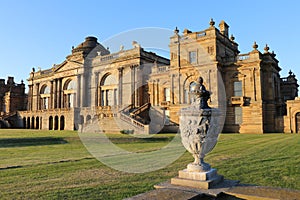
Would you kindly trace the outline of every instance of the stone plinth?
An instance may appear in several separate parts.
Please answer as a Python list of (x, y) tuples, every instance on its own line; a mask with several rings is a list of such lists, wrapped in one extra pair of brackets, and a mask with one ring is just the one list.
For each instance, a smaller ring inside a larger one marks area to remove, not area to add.
[(171, 179), (171, 184), (176, 185), (184, 186), (202, 189), (209, 189), (220, 182), (223, 181), (223, 176), (217, 174), (217, 170), (213, 168), (206, 172), (191, 172), (186, 169), (179, 171), (179, 176)]

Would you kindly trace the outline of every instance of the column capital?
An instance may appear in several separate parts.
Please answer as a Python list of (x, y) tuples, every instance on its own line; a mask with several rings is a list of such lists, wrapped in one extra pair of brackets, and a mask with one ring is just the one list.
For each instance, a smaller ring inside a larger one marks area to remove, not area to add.
[(119, 67), (118, 70), (120, 72), (122, 72), (124, 68), (123, 66), (121, 67)]
[(140, 65), (134, 64), (129, 67), (132, 69), (136, 68)]

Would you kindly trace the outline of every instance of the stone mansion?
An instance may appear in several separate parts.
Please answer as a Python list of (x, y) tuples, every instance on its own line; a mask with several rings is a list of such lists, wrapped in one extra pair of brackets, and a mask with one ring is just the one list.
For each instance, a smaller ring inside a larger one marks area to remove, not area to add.
[(154, 53), (144, 50), (142, 46), (134, 41), (132, 50), (122, 48), (117, 52), (112, 53), (97, 41), (96, 37), (87, 37), (84, 42), (72, 48), (72, 52), (62, 63), (45, 70), (32, 71), (28, 79), (29, 88), (27, 110), (19, 112), (19, 116), (24, 128), (55, 130), (73, 130), (87, 128), (89, 124), (94, 126), (98, 125), (100, 130), (106, 132), (119, 132), (123, 130), (131, 130), (135, 132), (150, 133), (169, 131), (176, 131), (178, 127), (178, 110), (190, 104), (189, 87), (199, 76), (203, 77), (205, 86), (211, 92), (210, 107), (224, 107), (225, 122), (223, 132), (246, 133), (291, 132), (300, 132), (300, 101), (297, 100), (298, 86), (296, 77), (291, 71), (287, 77), (282, 78), (279, 73), (281, 69), (275, 53), (269, 51), (267, 44), (262, 52), (258, 50), (258, 45), (254, 42), (251, 52), (241, 54), (234, 37), (229, 35), (229, 26), (223, 20), (216, 28), (215, 23), (212, 19), (207, 29), (196, 32), (185, 29), (181, 35), (176, 27), (169, 43), (170, 53), (170, 60)]

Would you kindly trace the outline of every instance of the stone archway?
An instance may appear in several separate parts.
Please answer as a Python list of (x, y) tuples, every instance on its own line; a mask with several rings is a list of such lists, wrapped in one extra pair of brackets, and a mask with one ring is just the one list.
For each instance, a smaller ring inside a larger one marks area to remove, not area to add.
[(30, 117), (27, 117), (27, 122), (26, 126), (27, 124), (27, 129), (30, 129), (30, 125), (31, 125), (30, 121)]
[(31, 124), (30, 128), (33, 129), (35, 128), (35, 118), (33, 116), (31, 119)]
[(296, 112), (295, 118), (295, 122), (296, 128), (295, 132), (298, 133), (300, 133), (300, 112), (298, 112), (297, 114)]
[(65, 126), (65, 117), (62, 115), (60, 118), (60, 130), (64, 130)]
[(23, 117), (23, 128), (25, 129), (27, 127), (26, 124), (26, 117)]
[(57, 116), (55, 116), (54, 121), (54, 130), (58, 130), (59, 126), (58, 127), (59, 121), (59, 117)]
[(40, 125), (40, 121), (39, 117), (36, 117), (36, 123), (35, 128), (37, 129), (41, 128), (38, 126)]
[(53, 117), (51, 115), (49, 118), (49, 130), (53, 130)]

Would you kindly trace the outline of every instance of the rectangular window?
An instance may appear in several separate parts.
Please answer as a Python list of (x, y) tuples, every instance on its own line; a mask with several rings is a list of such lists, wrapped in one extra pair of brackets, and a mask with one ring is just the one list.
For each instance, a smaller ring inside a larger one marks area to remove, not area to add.
[(170, 89), (168, 88), (164, 88), (164, 101), (170, 101)]
[(169, 125), (170, 123), (170, 114), (169, 110), (165, 110), (165, 125)]
[(44, 103), (43, 107), (44, 109), (48, 109), (48, 98), (46, 97), (44, 98), (43, 99), (43, 105)]
[(197, 55), (196, 51), (190, 51), (189, 54), (189, 60), (190, 64), (194, 64), (197, 63)]
[(242, 124), (242, 107), (237, 106), (233, 108), (235, 108), (235, 124), (239, 125)]
[(235, 81), (234, 84), (234, 96), (243, 96), (242, 91), (242, 82), (240, 81)]
[(105, 90), (102, 90), (101, 93), (101, 106), (105, 106), (105, 96), (106, 98), (105, 94)]
[(74, 94), (68, 94), (68, 108), (73, 108), (74, 106)]
[(117, 89), (114, 89), (114, 105), (118, 105), (118, 93)]

